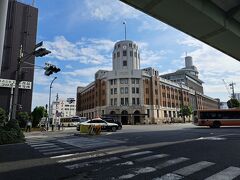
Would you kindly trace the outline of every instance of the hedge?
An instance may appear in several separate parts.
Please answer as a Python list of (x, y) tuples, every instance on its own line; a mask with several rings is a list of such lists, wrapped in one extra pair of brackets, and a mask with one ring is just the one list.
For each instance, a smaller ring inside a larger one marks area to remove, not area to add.
[(3, 144), (17, 143), (24, 142), (25, 140), (24, 135), (17, 122), (15, 121), (9, 121), (4, 127), (0, 127), (0, 145)]

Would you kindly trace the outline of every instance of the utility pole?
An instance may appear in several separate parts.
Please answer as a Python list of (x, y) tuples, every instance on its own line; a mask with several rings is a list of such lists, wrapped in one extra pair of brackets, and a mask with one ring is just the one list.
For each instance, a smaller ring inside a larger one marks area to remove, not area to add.
[(21, 70), (21, 66), (23, 59), (23, 48), (21, 44), (20, 49), (19, 56), (16, 72), (16, 76), (15, 81), (16, 79), (15, 86), (13, 99), (12, 110), (12, 114), (11, 118), (14, 120), (16, 120), (16, 113), (18, 102), (18, 98), (19, 86), (20, 82)]
[(236, 85), (236, 83), (233, 83), (233, 82), (229, 84), (230, 88), (231, 90), (232, 88), (232, 98), (235, 99), (234, 85)]

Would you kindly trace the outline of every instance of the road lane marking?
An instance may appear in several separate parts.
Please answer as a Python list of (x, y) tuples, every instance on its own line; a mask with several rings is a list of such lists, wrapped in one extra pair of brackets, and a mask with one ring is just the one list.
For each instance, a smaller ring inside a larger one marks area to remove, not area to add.
[(63, 150), (65, 148), (58, 147), (57, 148), (53, 148), (40, 150), (38, 151), (43, 153), (44, 152), (49, 152), (54, 151)]
[(179, 180), (185, 178), (181, 176), (176, 174), (170, 173), (167, 174), (163, 175), (163, 176), (152, 179), (153, 180)]
[(114, 161), (119, 160), (121, 159), (117, 157), (111, 157), (109, 158), (108, 158), (97, 160), (90, 161), (81, 163), (77, 163), (72, 165), (69, 165), (65, 166), (66, 168), (71, 169), (71, 170), (80, 168), (85, 167), (91, 166), (96, 164), (100, 164)]
[(182, 168), (175, 171), (172, 173), (184, 176), (187, 176), (199, 171), (215, 164), (215, 163), (210, 162), (206, 161), (203, 161), (196, 163)]
[(164, 154), (158, 154), (154, 155), (141, 158), (136, 159), (133, 161), (140, 162), (147, 161), (157, 159), (163, 158), (168, 156), (170, 155)]
[(143, 155), (148, 154), (153, 152), (151, 151), (140, 151), (142, 152), (138, 152), (125, 155), (124, 155), (120, 157), (127, 158), (132, 157), (140, 155)]
[(160, 165), (155, 166), (155, 168), (160, 169), (171, 166), (172, 165), (174, 165), (185, 161), (189, 160), (189, 158), (181, 157), (178, 158), (169, 160), (159, 164)]
[(42, 144), (30, 145), (32, 147), (37, 147), (46, 146), (53, 145), (53, 143), (46, 143)]
[(240, 168), (231, 166), (232, 167), (229, 167), (220, 172), (213, 175), (205, 179), (206, 180), (231, 180), (235, 178), (240, 175)]
[(152, 167), (143, 167), (145, 168), (140, 168), (136, 169), (133, 173), (126, 174), (118, 177), (116, 178), (112, 178), (115, 179), (127, 179), (132, 178), (140, 174), (143, 174), (152, 172), (156, 171), (156, 169)]
[(55, 154), (64, 153), (72, 152), (74, 150), (71, 149), (69, 150), (62, 150), (58, 151), (48, 152), (42, 153), (45, 155), (51, 155)]
[(59, 163), (65, 163), (74, 161), (88, 159), (97, 157), (101, 157), (107, 155), (104, 153), (97, 153), (99, 154), (89, 155), (83, 156), (72, 158), (62, 160), (56, 161)]
[(37, 150), (51, 148), (58, 147), (60, 146), (54, 145), (48, 145), (50, 146), (37, 147), (32, 147)]

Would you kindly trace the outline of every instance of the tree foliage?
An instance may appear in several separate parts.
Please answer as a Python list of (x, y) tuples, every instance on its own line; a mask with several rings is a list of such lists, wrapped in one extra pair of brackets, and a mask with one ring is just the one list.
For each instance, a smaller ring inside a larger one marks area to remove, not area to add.
[(240, 107), (240, 102), (236, 99), (232, 99), (234, 98), (231, 99), (227, 101), (228, 108), (236, 108)]
[(35, 107), (32, 113), (31, 112), (32, 119), (32, 123), (33, 127), (36, 127), (39, 123), (42, 117), (46, 117), (47, 115), (46, 109), (42, 106), (37, 107), (39, 106)]
[(4, 126), (4, 125), (6, 122), (7, 118), (6, 113), (4, 109), (0, 108), (0, 126)]
[(27, 120), (29, 120), (29, 114), (26, 112), (19, 112), (18, 115), (18, 119), (17, 117), (19, 124), (19, 125), (22, 129), (23, 128), (26, 126)]
[(185, 124), (185, 117), (190, 117), (191, 115), (192, 113), (193, 115), (193, 111), (191, 106), (189, 106), (183, 105), (185, 106), (181, 106), (179, 113), (180, 116), (183, 117), (184, 122)]

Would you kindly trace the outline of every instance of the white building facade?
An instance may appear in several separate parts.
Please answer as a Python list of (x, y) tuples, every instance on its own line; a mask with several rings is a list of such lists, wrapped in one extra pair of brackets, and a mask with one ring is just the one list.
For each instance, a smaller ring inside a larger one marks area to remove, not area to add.
[(76, 101), (70, 102), (66, 100), (57, 100), (59, 101), (54, 101), (51, 105), (51, 116), (53, 120), (54, 125), (55, 124), (58, 123), (61, 117), (71, 117), (76, 116)]

